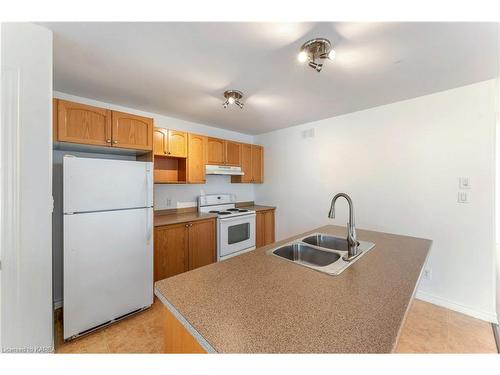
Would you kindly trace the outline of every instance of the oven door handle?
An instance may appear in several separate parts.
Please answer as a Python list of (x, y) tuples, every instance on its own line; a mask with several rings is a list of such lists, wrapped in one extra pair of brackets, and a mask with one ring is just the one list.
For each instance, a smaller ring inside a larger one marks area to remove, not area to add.
[(223, 222), (234, 221), (241, 219), (256, 217), (256, 213), (252, 214), (236, 216), (228, 218), (219, 218), (219, 221)]

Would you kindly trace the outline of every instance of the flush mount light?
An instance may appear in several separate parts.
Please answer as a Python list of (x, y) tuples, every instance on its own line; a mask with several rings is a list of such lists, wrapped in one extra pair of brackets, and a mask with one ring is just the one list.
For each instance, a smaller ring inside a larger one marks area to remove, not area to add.
[(329, 40), (324, 38), (317, 38), (310, 40), (303, 44), (297, 57), (300, 62), (308, 62), (309, 66), (318, 72), (322, 71), (323, 63), (316, 62), (316, 60), (323, 59), (328, 59), (333, 60), (335, 57), (335, 52), (333, 49)]
[(242, 109), (244, 105), (240, 100), (242, 99), (243, 95), (244, 94), (240, 91), (236, 90), (228, 90), (224, 92), (224, 98), (227, 100), (223, 103), (223, 107), (226, 108), (231, 104), (236, 104), (241, 109)]

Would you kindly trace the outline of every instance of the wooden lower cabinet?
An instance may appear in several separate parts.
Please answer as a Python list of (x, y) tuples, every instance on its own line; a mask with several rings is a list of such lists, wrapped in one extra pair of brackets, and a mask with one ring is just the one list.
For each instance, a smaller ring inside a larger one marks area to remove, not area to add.
[(209, 219), (184, 223), (161, 226), (155, 228), (154, 245), (154, 280), (157, 281), (212, 263), (216, 261), (216, 223), (215, 219)]
[(188, 230), (185, 223), (163, 226), (155, 228), (154, 241), (154, 280), (157, 281), (183, 272), (188, 271), (188, 241), (189, 237)]
[(275, 209), (270, 209), (268, 210), (258, 211), (256, 214), (256, 247), (258, 248), (275, 242)]
[(189, 270), (195, 269), (212, 263), (216, 261), (216, 224), (214, 219), (194, 222), (189, 224), (189, 247), (188, 245), (189, 252), (188, 260)]

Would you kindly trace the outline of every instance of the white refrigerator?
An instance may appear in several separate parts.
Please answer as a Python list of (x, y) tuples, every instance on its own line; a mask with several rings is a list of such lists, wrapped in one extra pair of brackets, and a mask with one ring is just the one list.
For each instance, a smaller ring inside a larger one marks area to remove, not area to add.
[(83, 158), (66, 155), (63, 162), (64, 260), (64, 309), (63, 318), (65, 339), (72, 338), (112, 322), (124, 316), (153, 304), (153, 197), (152, 163), (131, 161)]

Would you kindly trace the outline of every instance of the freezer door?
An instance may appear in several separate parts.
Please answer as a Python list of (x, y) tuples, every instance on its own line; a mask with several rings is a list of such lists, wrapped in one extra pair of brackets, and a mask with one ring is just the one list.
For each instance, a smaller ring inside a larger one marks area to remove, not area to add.
[(64, 216), (64, 336), (66, 339), (143, 307), (151, 305), (153, 301), (153, 252), (152, 227), (153, 213), (152, 208), (137, 209), (78, 214)]
[(87, 158), (82, 158), (66, 155), (63, 161), (63, 188), (64, 198), (63, 207), (64, 213), (89, 212), (116, 209), (147, 207), (152, 207), (152, 191), (153, 187), (152, 174), (152, 163), (131, 161)]

